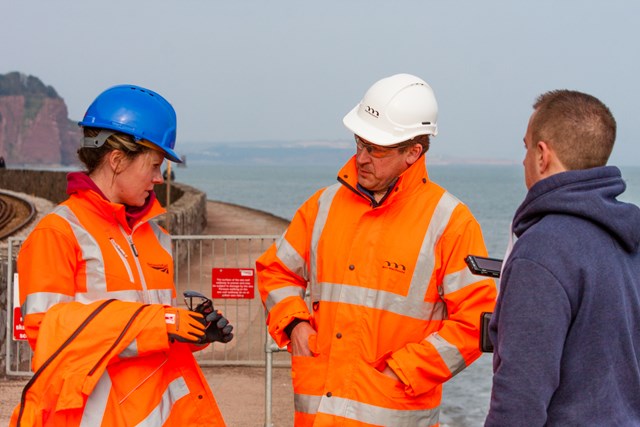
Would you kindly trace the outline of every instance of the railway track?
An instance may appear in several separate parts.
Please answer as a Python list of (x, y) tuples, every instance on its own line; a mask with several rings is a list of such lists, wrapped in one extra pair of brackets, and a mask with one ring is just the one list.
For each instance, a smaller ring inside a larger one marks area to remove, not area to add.
[(0, 240), (4, 239), (12, 235), (28, 224), (34, 217), (36, 213), (35, 206), (27, 200), (11, 194), (0, 191)]

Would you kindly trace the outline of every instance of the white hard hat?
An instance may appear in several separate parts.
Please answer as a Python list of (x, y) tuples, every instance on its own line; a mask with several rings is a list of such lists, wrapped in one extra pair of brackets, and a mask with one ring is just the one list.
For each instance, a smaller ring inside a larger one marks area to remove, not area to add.
[(400, 143), (420, 135), (437, 135), (437, 118), (438, 108), (433, 90), (426, 82), (415, 76), (408, 74), (397, 74), (380, 80), (370, 87), (361, 102), (346, 115), (343, 120), (344, 125), (355, 134), (372, 143), (382, 146), (388, 146)]

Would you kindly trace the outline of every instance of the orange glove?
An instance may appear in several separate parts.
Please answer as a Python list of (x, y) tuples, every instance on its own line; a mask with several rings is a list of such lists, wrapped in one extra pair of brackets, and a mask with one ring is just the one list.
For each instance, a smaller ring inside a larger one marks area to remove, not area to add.
[(169, 338), (173, 341), (174, 339), (180, 342), (188, 342), (195, 343), (200, 341), (205, 334), (205, 324), (203, 315), (196, 312), (174, 307), (165, 307), (165, 321)]

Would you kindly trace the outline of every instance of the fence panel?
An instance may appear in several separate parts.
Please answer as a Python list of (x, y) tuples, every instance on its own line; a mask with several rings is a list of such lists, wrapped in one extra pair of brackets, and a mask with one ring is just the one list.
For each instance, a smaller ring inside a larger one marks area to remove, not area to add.
[[(172, 236), (175, 268), (175, 281), (178, 294), (178, 306), (187, 307), (181, 295), (185, 290), (193, 290), (210, 297), (212, 290), (212, 269), (217, 268), (228, 268), (255, 269), (255, 260), (280, 236), (270, 235), (233, 235), (217, 236)], [(215, 308), (222, 311), (234, 327), (234, 340), (226, 344), (214, 343), (202, 351), (195, 353), (196, 358), (202, 366), (224, 365), (241, 366), (287, 366), (291, 362), (287, 353), (278, 355), (278, 350), (265, 332), (265, 314), (257, 288), (257, 278), (254, 273), (254, 298), (232, 299), (213, 299)], [(28, 376), (33, 374), (30, 369), (32, 353), (27, 341), (13, 341), (13, 274), (15, 270), (15, 259), (23, 240), (22, 238), (9, 238), (8, 261), (6, 267), (7, 290), (6, 365), (6, 374), (10, 376)], [(265, 362), (265, 351), (269, 359)]]
[(5, 361), (5, 371), (7, 375), (20, 376), (28, 376), (32, 375), (31, 366), (32, 351), (26, 340), (14, 340), (13, 336), (14, 316), (14, 274), (16, 271), (16, 258), (24, 238), (8, 238), (6, 270), (6, 298), (7, 320), (6, 326), (5, 349), (6, 358)]
[[(230, 268), (255, 269), (255, 260), (280, 236), (223, 236), (174, 236), (174, 258), (176, 262), (176, 285), (180, 300), (183, 290), (194, 290), (208, 296), (212, 293), (212, 269), (217, 268)], [(242, 366), (265, 366), (265, 349), (269, 342), (265, 330), (265, 314), (257, 288), (257, 278), (254, 274), (254, 296), (250, 299), (213, 299), (215, 308), (221, 310), (234, 326), (234, 340), (226, 344), (215, 343), (195, 355), (202, 367), (220, 364)], [(288, 363), (288, 358), (274, 361), (279, 365)], [(179, 300), (181, 306), (185, 303)]]

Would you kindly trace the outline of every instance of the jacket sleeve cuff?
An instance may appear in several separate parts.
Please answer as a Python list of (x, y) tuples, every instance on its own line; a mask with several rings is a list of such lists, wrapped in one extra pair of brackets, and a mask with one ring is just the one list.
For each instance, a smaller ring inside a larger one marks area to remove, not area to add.
[(285, 347), (290, 341), (289, 336), (286, 332), (287, 327), (294, 321), (297, 319), (310, 322), (311, 315), (307, 309), (306, 305), (302, 299), (298, 300), (293, 300), (288, 304), (283, 304), (280, 308), (280, 304), (272, 309), (268, 316), (267, 321), (269, 331), (274, 340), (279, 347)]
[(405, 386), (405, 392), (411, 395), (415, 394), (409, 390), (412, 390), (409, 384), (409, 380), (404, 374), (402, 370), (397, 362), (391, 358), (387, 359), (387, 364), (394, 372)]
[(309, 323), (309, 321), (305, 319), (295, 318), (284, 328), (284, 332), (289, 339), (291, 338), (291, 334), (294, 328), (300, 323), (304, 322)]

